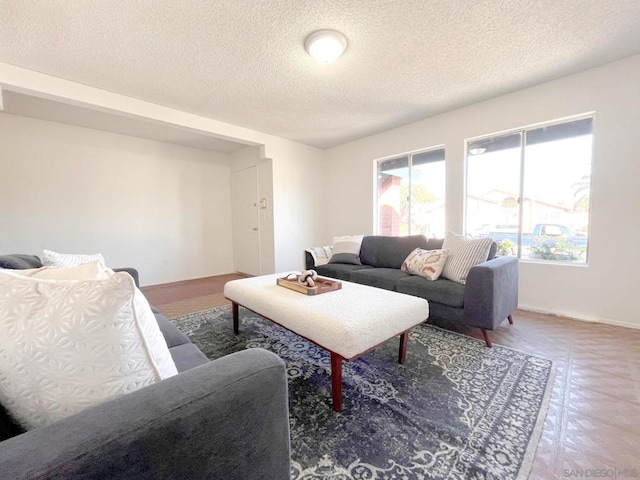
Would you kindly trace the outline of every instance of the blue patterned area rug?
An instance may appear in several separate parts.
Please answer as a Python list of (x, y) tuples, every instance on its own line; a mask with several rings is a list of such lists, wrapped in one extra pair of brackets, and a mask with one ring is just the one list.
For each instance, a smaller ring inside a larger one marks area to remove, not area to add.
[(259, 347), (272, 351), (284, 359), (288, 367), (292, 458), (292, 480), (408, 479), (527, 479), (547, 411), (554, 373), (552, 362), (497, 345), (489, 350), (482, 341), (425, 324), (416, 327), (410, 336), (406, 364), (397, 364), (399, 340), (393, 339), (362, 357), (343, 364), (343, 410), (338, 414), (331, 409), (330, 354), (292, 333), (244, 309), (240, 308), (240, 336), (233, 336), (230, 306), (182, 316), (172, 320), (211, 360), (242, 349)]

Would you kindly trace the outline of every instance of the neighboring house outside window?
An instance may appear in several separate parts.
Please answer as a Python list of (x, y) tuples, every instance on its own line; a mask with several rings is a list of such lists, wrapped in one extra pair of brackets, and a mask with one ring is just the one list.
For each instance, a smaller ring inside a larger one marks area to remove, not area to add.
[(526, 128), (504, 134), (474, 139), (467, 142), (466, 233), (476, 237), (490, 236), (498, 242), (500, 255), (518, 255), (521, 259), (576, 263), (586, 263), (588, 246), (593, 116), (575, 120)]
[(443, 237), (445, 225), (444, 213), (445, 165), (445, 148), (436, 148), (377, 161), (377, 205), (376, 234), (397, 236), (422, 234), (428, 237)]

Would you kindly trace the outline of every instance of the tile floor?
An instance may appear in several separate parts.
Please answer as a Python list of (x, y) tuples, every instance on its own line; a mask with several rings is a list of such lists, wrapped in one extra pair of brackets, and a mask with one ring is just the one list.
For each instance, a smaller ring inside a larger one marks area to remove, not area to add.
[[(513, 313), (514, 325), (509, 325), (506, 321), (490, 335), (494, 343), (553, 360), (556, 366), (556, 375), (550, 406), (530, 476), (532, 480), (546, 480), (580, 478), (640, 478), (640, 330), (636, 330), (522, 311)], [(243, 277), (238, 275), (225, 275), (216, 277), (143, 288), (148, 300), (167, 316), (171, 317), (228, 304), (222, 293), (225, 281)], [(481, 338), (480, 332), (470, 329), (462, 332)]]

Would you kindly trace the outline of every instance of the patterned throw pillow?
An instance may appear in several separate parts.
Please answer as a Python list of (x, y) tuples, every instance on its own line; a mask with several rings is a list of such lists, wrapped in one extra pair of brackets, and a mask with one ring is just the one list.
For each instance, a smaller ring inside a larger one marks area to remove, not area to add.
[(354, 235), (352, 236), (344, 236), (334, 237), (333, 248), (333, 254), (328, 263), (336, 263), (349, 264), (362, 265), (359, 255), (363, 237), (363, 235)]
[(441, 274), (447, 258), (448, 250), (443, 249), (439, 250), (428, 250), (416, 248), (406, 258), (401, 266), (401, 270), (413, 275), (419, 275), (431, 281), (437, 280)]
[(483, 262), (487, 261), (490, 249), (493, 243), (492, 238), (472, 239), (456, 234), (452, 232), (448, 232), (443, 243), (443, 249), (449, 249), (449, 254), (442, 273), (443, 277), (458, 283), (465, 284), (469, 272), (471, 268)]
[(100, 260), (106, 266), (103, 256), (100, 254), (64, 254), (58, 253), (48, 250), (43, 250), (43, 258), (42, 263), (46, 266), (71, 267), (96, 260)]
[(24, 428), (29, 429), (47, 425), (107, 400), (136, 390), (176, 374), (176, 368), (163, 336), (147, 301), (136, 287), (131, 276), (124, 272), (110, 274), (107, 278), (90, 280), (52, 280), (23, 276), (18, 271), (0, 270), (0, 390), (0, 402)]

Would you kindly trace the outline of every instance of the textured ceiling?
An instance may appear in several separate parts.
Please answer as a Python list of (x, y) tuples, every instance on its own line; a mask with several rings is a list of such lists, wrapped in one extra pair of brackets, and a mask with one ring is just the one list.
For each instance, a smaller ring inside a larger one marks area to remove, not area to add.
[[(28, 0), (0, 0), (0, 61), (143, 100), (320, 147), (330, 147), (475, 102), (640, 53), (640, 0), (285, 0)], [(321, 27), (340, 30), (350, 42), (344, 55), (333, 65), (318, 65), (304, 52), (304, 37)]]

